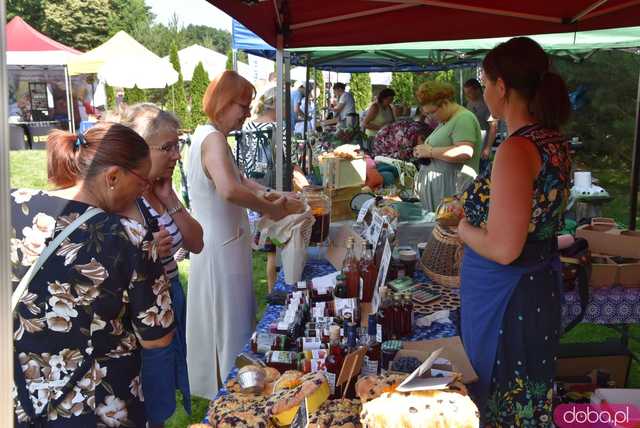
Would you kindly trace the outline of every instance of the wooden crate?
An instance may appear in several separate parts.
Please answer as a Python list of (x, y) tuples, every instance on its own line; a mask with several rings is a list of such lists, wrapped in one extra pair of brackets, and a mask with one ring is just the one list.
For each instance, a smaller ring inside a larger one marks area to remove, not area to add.
[(330, 196), (332, 203), (331, 217), (332, 221), (336, 221), (356, 218), (356, 213), (353, 212), (350, 206), (352, 198), (357, 194), (361, 192), (361, 186), (354, 186), (352, 187), (348, 187), (337, 189), (330, 189), (326, 190), (326, 194)]

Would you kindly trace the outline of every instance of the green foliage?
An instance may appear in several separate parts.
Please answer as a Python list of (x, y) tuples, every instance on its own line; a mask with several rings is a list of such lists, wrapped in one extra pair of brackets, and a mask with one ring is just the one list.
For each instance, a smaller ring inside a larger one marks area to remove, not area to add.
[(104, 107), (109, 110), (115, 108), (115, 91), (113, 87), (109, 85), (105, 84), (105, 92), (107, 105)]
[(194, 70), (190, 91), (191, 97), (191, 127), (194, 128), (198, 125), (206, 123), (208, 119), (202, 108), (202, 100), (210, 81), (208, 74), (203, 65), (200, 61)]
[(180, 30), (183, 34), (185, 47), (195, 44), (198, 44), (207, 48), (215, 50), (220, 53), (226, 53), (230, 46), (231, 42), (231, 36), (229, 32), (222, 30), (201, 25), (193, 25), (191, 24)]
[(169, 88), (168, 101), (170, 108), (176, 115), (180, 121), (183, 127), (188, 127), (190, 123), (189, 112), (187, 107), (188, 105), (183, 78), (179, 61), (177, 44), (174, 41), (171, 45), (170, 57), (170, 61), (174, 68), (178, 72), (179, 77), (177, 82)]
[(554, 57), (554, 67), (565, 78), (569, 92), (574, 90), (581, 84), (587, 88), (586, 94), (588, 101), (584, 107), (572, 113), (571, 119), (564, 130), (569, 136), (578, 135), (585, 145), (585, 149), (579, 155), (590, 164), (604, 167), (623, 168), (630, 166), (635, 126), (635, 98), (637, 93), (638, 75), (640, 68), (640, 56), (620, 51), (598, 51), (587, 60), (577, 63), (567, 57)]
[(368, 73), (352, 73), (350, 83), (350, 91), (355, 100), (356, 107), (356, 111), (359, 112), (367, 109), (372, 100), (372, 90), (370, 77)]
[(141, 26), (149, 27), (155, 16), (150, 12), (150, 7), (145, 4), (144, 0), (110, 0), (111, 8), (111, 13), (109, 19), (109, 35), (113, 35), (119, 31), (124, 31), (131, 35), (135, 30)]
[(125, 88), (124, 93), (124, 102), (128, 105), (132, 105), (138, 103), (147, 101), (147, 97), (145, 89), (141, 89), (136, 86), (133, 88)]
[(318, 93), (318, 97), (316, 101), (317, 109), (325, 108), (325, 85), (322, 70), (314, 69), (313, 73), (313, 77), (315, 82), (316, 88), (318, 88), (317, 95)]
[(466, 100), (460, 99), (460, 85), (469, 78), (476, 77), (476, 68), (468, 68), (462, 70), (462, 79), (460, 79), (460, 70), (450, 70), (435, 72), (414, 73), (413, 83), (414, 81), (414, 95), (420, 85), (426, 81), (430, 81), (430, 80), (450, 83), (454, 88), (455, 100), (459, 103), (464, 104)]
[(45, 16), (43, 0), (7, 0), (6, 5), (6, 10), (7, 20), (10, 20), (16, 16), (19, 16), (25, 20), (28, 24), (37, 29), (41, 29), (45, 18)]
[(233, 70), (233, 52), (230, 48), (227, 52), (227, 61), (225, 67), (226, 70)]
[(411, 106), (415, 103), (414, 78), (414, 74), (409, 72), (393, 72), (390, 86), (396, 93), (395, 100), (396, 102), (406, 106)]
[(45, 17), (41, 29), (50, 37), (59, 42), (81, 50), (89, 50), (102, 44), (107, 38), (109, 34), (109, 24), (111, 12), (109, 0), (68, 0), (64, 1), (49, 1), (44, 3), (44, 13)]

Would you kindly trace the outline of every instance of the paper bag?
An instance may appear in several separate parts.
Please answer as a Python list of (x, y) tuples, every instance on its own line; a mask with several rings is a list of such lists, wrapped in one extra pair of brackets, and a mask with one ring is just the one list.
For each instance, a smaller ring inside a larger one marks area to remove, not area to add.
[(285, 279), (286, 284), (295, 284), (301, 279), (303, 270), (306, 262), (306, 250), (310, 241), (311, 232), (315, 219), (309, 206), (307, 205), (304, 212), (297, 214), (291, 214), (278, 221), (263, 217), (258, 223), (258, 227), (260, 231), (260, 246), (262, 246), (267, 238), (271, 240), (275, 245), (282, 247), (281, 253)]

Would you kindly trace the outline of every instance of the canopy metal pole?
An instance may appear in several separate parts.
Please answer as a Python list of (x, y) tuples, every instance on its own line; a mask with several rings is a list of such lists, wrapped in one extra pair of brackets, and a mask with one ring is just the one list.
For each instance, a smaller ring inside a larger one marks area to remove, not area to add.
[(66, 65), (64, 66), (65, 82), (65, 91), (67, 102), (67, 108), (68, 128), (69, 132), (74, 132), (72, 116), (73, 116), (72, 98), (71, 95), (70, 90), (68, 66)]
[[(6, 37), (0, 37), (0, 100), (0, 116), (1, 120), (0, 131), (0, 202), (0, 243), (0, 285), (0, 307), (9, 309), (11, 300), (10, 263), (10, 237), (11, 219), (8, 201), (10, 197), (9, 164), (9, 148), (8, 105), (7, 67), (6, 56)], [(13, 348), (12, 325), (12, 313), (8, 310), (1, 310), (0, 315), (0, 349), (4, 350), (0, 354), (0, 426), (12, 428), (14, 420), (13, 413), (13, 401), (11, 393), (13, 382)], [(0, 1), (0, 34), (4, 35), (6, 18), (4, 1)]]
[(285, 138), (285, 166), (284, 170), (285, 174), (283, 184), (283, 190), (288, 191), (292, 191), (292, 162), (291, 155), (292, 135), (296, 120), (292, 117), (291, 110), (292, 112), (291, 103), (291, 84), (290, 71), (291, 65), (289, 53), (285, 53), (284, 59), (285, 63), (285, 100), (287, 123)]
[(460, 100), (460, 104), (463, 105), (464, 103), (464, 96), (463, 83), (464, 85), (463, 78), (463, 70), (461, 67), (459, 70), (459, 80)]
[(276, 189), (280, 192), (283, 188), (283, 143), (282, 139), (283, 135), (284, 113), (283, 108), (283, 99), (284, 89), (283, 80), (284, 76), (283, 69), (283, 58), (284, 54), (283, 45), (283, 40), (280, 34), (278, 38), (276, 57), (277, 90), (276, 91), (276, 126), (274, 139), (275, 143), (276, 178)]
[(640, 183), (640, 75), (639, 73), (638, 85), (638, 89), (636, 103), (636, 128), (632, 161), (631, 191), (630, 198), (630, 207), (629, 230), (636, 230), (636, 221), (638, 206), (638, 194)]
[(302, 161), (302, 169), (306, 174), (309, 172), (306, 167), (307, 149), (307, 137), (309, 114), (309, 97), (311, 92), (309, 83), (310, 81), (310, 56), (307, 54), (306, 71), (305, 95), (304, 118), (303, 138), (304, 142), (303, 144)]

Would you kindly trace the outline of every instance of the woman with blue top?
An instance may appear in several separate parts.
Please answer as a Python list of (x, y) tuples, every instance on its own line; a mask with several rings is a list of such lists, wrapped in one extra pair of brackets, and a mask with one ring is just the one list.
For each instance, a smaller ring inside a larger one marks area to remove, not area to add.
[(150, 103), (140, 103), (123, 109), (111, 118), (131, 128), (143, 137), (149, 147), (151, 166), (148, 177), (153, 187), (148, 188), (139, 200), (137, 209), (142, 213), (149, 224), (158, 229), (161, 240), (158, 252), (167, 277), (171, 284), (171, 294), (177, 327), (172, 346), (165, 349), (143, 351), (142, 385), (146, 399), (145, 405), (151, 428), (161, 426), (173, 413), (176, 407), (175, 390), (181, 390), (183, 397), (183, 404), (187, 413), (191, 412), (186, 356), (186, 298), (180, 282), (175, 255), (182, 248), (193, 253), (199, 253), (203, 247), (203, 231), (200, 225), (183, 206), (172, 186), (172, 178), (176, 163), (180, 158), (178, 135), (179, 123), (175, 116)]
[(470, 111), (456, 103), (454, 97), (455, 92), (453, 86), (446, 82), (428, 81), (419, 86), (416, 96), (425, 115), (431, 115), (438, 119), (439, 125), (427, 138), (423, 144), (418, 144), (413, 151), (414, 155), (422, 164), (415, 182), (417, 194), (422, 203), (423, 209), (429, 212), (435, 212), (442, 199), (461, 192), (478, 173), (482, 140), (480, 125), (475, 115)]
[(474, 392), (484, 426), (552, 426), (552, 390), (557, 347), (561, 328), (561, 280), (556, 235), (561, 226), (569, 194), (571, 164), (567, 140), (558, 129), (568, 118), (570, 110), (566, 87), (561, 77), (551, 70), (549, 58), (538, 44), (529, 38), (519, 37), (499, 45), (487, 54), (483, 62), (485, 90), (484, 97), (493, 117), (506, 121), (509, 136), (497, 151), (492, 170), (484, 170), (463, 194), (465, 217), (459, 225), (459, 236), (465, 245), (461, 271), (461, 329), (465, 349), (479, 377)]

